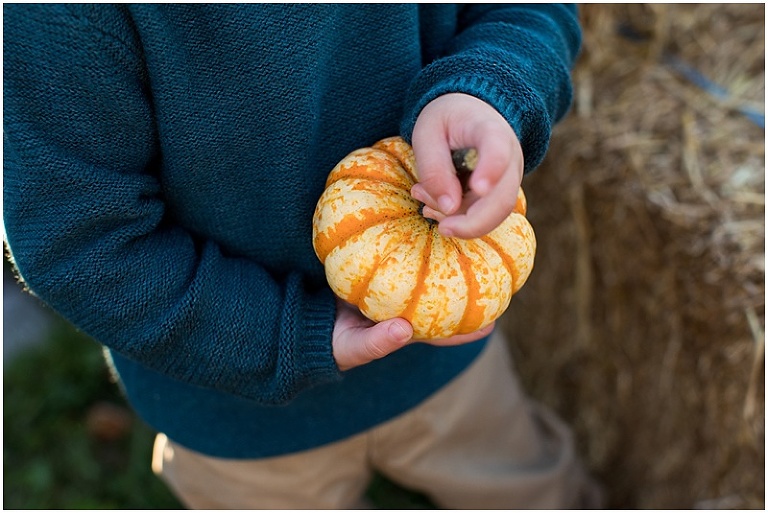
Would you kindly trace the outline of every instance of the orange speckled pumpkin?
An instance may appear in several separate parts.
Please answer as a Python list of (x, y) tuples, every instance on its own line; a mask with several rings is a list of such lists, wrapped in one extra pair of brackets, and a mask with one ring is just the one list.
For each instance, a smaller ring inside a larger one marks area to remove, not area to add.
[(523, 285), (532, 270), (536, 244), (533, 230), (526, 218), (526, 201), (521, 189), (514, 210), (501, 225), (485, 236), (469, 240), (444, 237), (438, 233), (436, 223), (421, 216), (421, 203), (411, 197), (410, 190), (418, 177), (412, 148), (400, 137), (392, 137), (378, 142), (372, 147), (354, 151), (337, 164), (328, 177), (325, 190), (318, 202), (313, 219), (313, 242), (316, 254), (325, 267), (326, 276), (332, 290), (341, 298), (358, 307), (365, 316), (377, 322), (396, 317), (406, 318), (414, 326), (414, 339), (429, 340), (477, 331), (496, 320), (507, 308), (511, 298)]

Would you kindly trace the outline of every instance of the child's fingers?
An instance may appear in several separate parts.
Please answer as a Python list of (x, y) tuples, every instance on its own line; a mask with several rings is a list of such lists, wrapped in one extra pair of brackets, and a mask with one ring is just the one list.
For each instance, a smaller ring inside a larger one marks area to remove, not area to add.
[(367, 319), (354, 307), (339, 300), (338, 305), (336, 324), (333, 336), (333, 355), (340, 370), (345, 371), (383, 357), (401, 348), (409, 342), (413, 334), (412, 326), (405, 319), (396, 319), (375, 323)]
[(411, 339), (413, 332), (409, 323), (403, 319), (395, 319), (378, 323), (366, 328), (355, 328), (340, 334), (334, 344), (334, 356), (340, 370), (344, 371), (384, 357), (405, 346)]
[(425, 118), (428, 120), (418, 125), (413, 134), (413, 148), (417, 165), (418, 182), (411, 190), (412, 196), (429, 207), (446, 215), (450, 215), (458, 209), (461, 203), (461, 186), (455, 174), (450, 148), (446, 139), (445, 130), (430, 126), (437, 123)]
[(422, 215), (426, 218), (434, 220), (439, 222), (446, 218), (446, 215), (439, 211), (440, 210), (435, 210), (430, 207), (425, 205), (422, 210)]
[(494, 125), (481, 132), (482, 136), (478, 138), (476, 146), (478, 153), (478, 161), (475, 169), (470, 177), (469, 187), (480, 196), (484, 196), (497, 187), (503, 176), (517, 165), (522, 171), (522, 151), (516, 137), (511, 137), (508, 133), (511, 129), (507, 126)]
[(464, 195), (462, 205), (453, 215), (440, 220), (439, 232), (444, 235), (462, 238), (475, 238), (485, 235), (497, 227), (512, 211), (516, 203), (517, 194), (523, 173), (523, 154), (518, 140), (508, 126), (500, 127), (494, 124), (485, 126), (477, 132), (482, 135), (477, 140), (478, 162), (470, 177), (468, 193)]
[(468, 195), (465, 200), (473, 201), (463, 213), (447, 217), (441, 220), (437, 230), (444, 236), (450, 236), (468, 239), (480, 237), (488, 233), (500, 225), (513, 210), (516, 202), (519, 185), (519, 174), (513, 169), (509, 169), (502, 177), (498, 184), (488, 193), (484, 196)]

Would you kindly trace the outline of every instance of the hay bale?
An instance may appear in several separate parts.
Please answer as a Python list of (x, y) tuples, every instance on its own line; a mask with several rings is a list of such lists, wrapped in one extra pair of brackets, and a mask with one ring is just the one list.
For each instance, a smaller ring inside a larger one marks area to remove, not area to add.
[[(621, 508), (764, 508), (764, 315), (765, 231), (764, 130), (748, 117), (752, 110), (762, 114), (764, 97), (764, 6), (760, 4), (695, 5), (603, 4), (581, 6), (585, 48), (574, 73), (576, 99), (573, 113), (557, 127), (547, 159), (536, 173), (525, 179), (531, 219), (540, 243), (533, 274), (500, 322), (510, 334), (522, 378), (532, 395), (554, 407), (573, 425), (589, 466), (606, 485), (610, 506)], [(702, 89), (681, 62), (728, 90), (728, 95)]]

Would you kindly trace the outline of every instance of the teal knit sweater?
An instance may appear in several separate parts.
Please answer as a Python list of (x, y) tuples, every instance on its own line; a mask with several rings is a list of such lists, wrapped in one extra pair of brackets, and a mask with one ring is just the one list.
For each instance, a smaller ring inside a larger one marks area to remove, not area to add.
[(20, 273), (30, 290), (80, 329), (106, 346), (130, 403), (148, 424), (189, 448), (219, 457), (248, 458), (285, 454), (338, 440), (379, 424), (415, 406), (460, 373), (482, 349), (484, 341), (447, 349), (417, 343), (371, 364), (341, 373), (330, 351), (336, 304), (311, 245), (313, 211), (330, 169), (350, 151), (398, 133), (409, 139), (419, 110), (442, 93), (465, 92), (487, 101), (506, 117), (523, 144), (527, 172), (536, 167), (545, 154), (553, 123), (566, 113), (571, 100), (570, 71), (581, 41), (575, 8), (558, 5), (455, 5), (225, 4), (59, 5), (5, 4), (4, 13), (4, 219), (7, 241)]

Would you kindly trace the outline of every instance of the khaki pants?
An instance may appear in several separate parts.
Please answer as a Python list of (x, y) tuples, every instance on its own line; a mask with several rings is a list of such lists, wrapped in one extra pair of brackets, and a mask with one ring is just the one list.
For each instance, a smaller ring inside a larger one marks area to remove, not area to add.
[(338, 509), (359, 508), (374, 469), (403, 486), (426, 494), (442, 509), (535, 509), (596, 508), (600, 506), (598, 489), (585, 474), (576, 457), (571, 432), (553, 413), (525, 397), (513, 372), (505, 338), (497, 331), (477, 361), (447, 386), (414, 409), (369, 431), (339, 442), (304, 452), (258, 460), (231, 460), (208, 457), (181, 447), (160, 434), (156, 440), (153, 467), (185, 505), (192, 509)]

